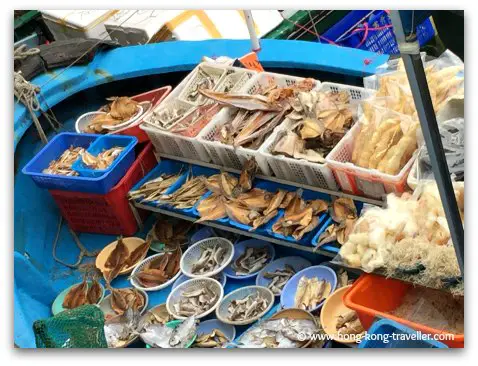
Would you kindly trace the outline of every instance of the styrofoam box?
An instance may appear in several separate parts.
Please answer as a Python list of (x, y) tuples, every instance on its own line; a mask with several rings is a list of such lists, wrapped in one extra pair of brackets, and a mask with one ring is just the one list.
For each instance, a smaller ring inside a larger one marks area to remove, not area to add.
[[(245, 162), (252, 157), (255, 157), (260, 170), (258, 174), (267, 175), (271, 175), (271, 171), (267, 159), (258, 154), (260, 148), (256, 150), (242, 147), (234, 147), (214, 140), (218, 130), (227, 122), (229, 121), (235, 109), (231, 107), (227, 107), (222, 109), (203, 130), (197, 137), (207, 150), (213, 163), (240, 170)], [(248, 94), (257, 94), (261, 88), (265, 88), (271, 83), (275, 83), (280, 87), (290, 86), (304, 79), (303, 78), (266, 72), (263, 72), (256, 75), (244, 85), (240, 92)], [(316, 81), (316, 88), (320, 88), (320, 81)], [(280, 123), (276, 128), (280, 128)]]
[[(333, 172), (327, 164), (323, 164), (311, 162), (304, 159), (296, 159), (281, 155), (274, 155), (270, 153), (271, 146), (275, 141), (278, 133), (289, 128), (293, 125), (292, 121), (286, 119), (263, 144), (259, 150), (260, 160), (264, 160), (268, 162), (276, 177), (286, 180), (337, 191), (338, 187), (334, 177)], [(349, 94), (351, 104), (357, 103), (374, 95), (375, 91), (357, 87), (327, 82), (323, 82), (320, 87), (322, 91), (326, 92), (330, 91), (334, 93), (345, 91)]]
[(111, 40), (104, 25), (104, 22), (117, 13), (117, 10), (89, 10), (42, 10), (41, 12), (45, 23), (56, 40), (66, 40), (74, 38), (86, 38)]
[(179, 10), (121, 10), (105, 22), (105, 27), (112, 39), (123, 45), (144, 44), (156, 41), (157, 34), (168, 20), (171, 19), (182, 12)]

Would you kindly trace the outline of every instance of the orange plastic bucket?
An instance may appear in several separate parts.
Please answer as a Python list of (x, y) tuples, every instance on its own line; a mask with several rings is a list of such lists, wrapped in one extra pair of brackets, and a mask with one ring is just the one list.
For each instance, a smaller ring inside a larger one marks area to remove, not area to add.
[[(376, 317), (387, 318), (395, 321), (425, 334), (452, 334), (445, 331), (429, 327), (425, 325), (394, 316), (388, 313), (397, 308), (401, 303), (408, 290), (412, 288), (412, 285), (401, 281), (371, 274), (363, 274), (344, 295), (343, 300), (346, 306), (356, 311), (362, 324), (365, 329), (369, 329)], [(464, 348), (464, 334), (454, 334), (454, 340), (439, 340), (452, 348)]]

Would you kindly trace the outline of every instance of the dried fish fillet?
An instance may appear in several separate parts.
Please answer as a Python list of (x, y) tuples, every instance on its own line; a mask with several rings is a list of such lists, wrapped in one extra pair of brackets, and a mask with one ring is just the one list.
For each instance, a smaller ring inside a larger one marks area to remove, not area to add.
[(64, 299), (62, 304), (63, 308), (68, 309), (73, 309), (80, 306), (88, 303), (87, 295), (88, 291), (88, 284), (86, 280), (86, 276), (80, 284), (76, 285), (69, 290)]
[(161, 196), (178, 180), (182, 173), (180, 172), (176, 174), (162, 174), (158, 177), (149, 181), (144, 183), (138, 190), (128, 192), (128, 197), (131, 199), (141, 199), (146, 202), (153, 202), (158, 201)]
[(324, 280), (320, 280), (316, 277), (310, 278), (304, 276), (300, 278), (297, 288), (294, 302), (296, 307), (300, 309), (306, 310), (310, 310), (315, 308), (318, 304), (330, 295), (331, 289), (331, 284)]

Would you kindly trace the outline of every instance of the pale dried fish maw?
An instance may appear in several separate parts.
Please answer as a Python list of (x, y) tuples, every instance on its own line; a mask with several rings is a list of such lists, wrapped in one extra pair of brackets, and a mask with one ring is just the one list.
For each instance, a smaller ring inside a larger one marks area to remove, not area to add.
[(403, 135), (402, 129), (399, 121), (396, 121), (395, 127), (391, 128), (384, 133), (379, 141), (373, 154), (369, 161), (368, 168), (373, 169), (377, 168), (378, 165), (382, 158), (386, 155), (387, 151), (399, 141)]

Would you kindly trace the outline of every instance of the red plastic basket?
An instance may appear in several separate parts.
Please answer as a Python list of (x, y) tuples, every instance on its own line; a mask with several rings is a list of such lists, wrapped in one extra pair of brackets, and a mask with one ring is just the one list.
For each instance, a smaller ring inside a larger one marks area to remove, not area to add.
[(139, 126), (148, 115), (154, 110), (158, 107), (158, 106), (171, 91), (171, 86), (167, 86), (156, 89), (131, 97), (134, 100), (139, 103), (147, 101), (151, 103), (150, 108), (143, 112), (143, 114), (139, 120), (135, 122), (131, 125), (122, 129), (113, 132), (113, 134), (136, 136), (138, 140), (138, 143), (149, 141), (149, 138), (145, 131), (141, 130)]
[[(127, 198), (127, 194), (134, 184), (144, 177), (157, 163), (154, 153), (153, 145), (150, 141), (142, 150), (133, 164), (122, 179), (113, 187), (109, 193), (103, 195), (86, 193), (57, 190), (51, 190), (49, 191), (59, 208), (64, 218), (68, 223), (71, 229), (77, 232), (82, 232), (102, 234), (131, 236), (137, 231), (138, 226)], [(140, 217), (144, 219), (148, 213), (147, 211), (139, 210)]]

